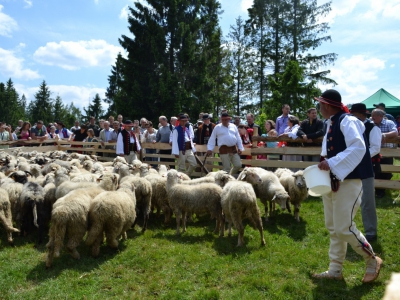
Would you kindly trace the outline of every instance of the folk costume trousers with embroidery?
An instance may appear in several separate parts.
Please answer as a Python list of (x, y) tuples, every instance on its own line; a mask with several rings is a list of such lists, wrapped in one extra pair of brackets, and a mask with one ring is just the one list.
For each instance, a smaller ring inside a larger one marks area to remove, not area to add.
[(340, 263), (344, 262), (346, 256), (347, 246), (348, 242), (354, 251), (362, 256), (366, 259), (371, 256), (363, 250), (359, 240), (368, 244), (367, 240), (361, 232), (357, 229), (353, 219), (360, 206), (362, 193), (362, 183), (360, 179), (347, 179), (340, 183), (340, 189), (336, 192), (331, 192), (323, 196), (325, 223), (330, 235), (330, 243), (329, 256), (330, 260)]
[[(220, 154), (221, 162), (222, 160), (223, 170), (231, 174), (232, 175), (238, 173), (239, 169), (242, 167), (242, 163), (241, 162), (240, 157), (237, 153), (233, 154), (234, 153), (231, 153), (227, 154)], [(231, 169), (231, 162), (233, 166)]]
[[(185, 173), (189, 176), (192, 174), (195, 169), (197, 165), (197, 162), (192, 151), (193, 150), (186, 150), (184, 155), (182, 151), (179, 151), (178, 166), (178, 171), (184, 172)], [(190, 163), (188, 169), (186, 169), (186, 162)]]

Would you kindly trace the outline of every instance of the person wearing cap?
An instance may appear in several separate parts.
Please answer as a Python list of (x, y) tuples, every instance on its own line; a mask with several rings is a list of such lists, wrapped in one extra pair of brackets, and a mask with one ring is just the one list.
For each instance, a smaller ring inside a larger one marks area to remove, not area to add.
[(133, 160), (137, 159), (136, 151), (140, 151), (141, 147), (139, 142), (135, 135), (134, 131), (131, 130), (134, 124), (131, 120), (127, 120), (123, 122), (124, 128), (118, 135), (116, 149), (116, 154), (119, 156), (125, 157), (126, 161), (130, 164)]
[[(363, 191), (361, 201), (362, 223), (363, 221), (365, 236), (369, 243), (377, 239), (377, 218), (375, 201), (374, 180), (374, 176), (368, 178), (362, 179), (362, 185)], [(380, 154), (379, 154), (381, 146), (381, 130), (371, 121), (367, 117), (368, 112), (364, 103), (357, 103), (352, 105), (350, 112), (364, 123), (365, 129), (365, 137), (372, 160), (374, 174), (380, 173)]]
[(326, 91), (319, 97), (314, 99), (319, 102), (321, 115), (327, 120), (327, 131), (324, 137), (321, 154), (321, 161), (318, 165), (319, 170), (328, 171), (330, 175), (332, 190), (323, 196), (325, 223), (330, 235), (330, 241), (329, 254), (330, 262), (328, 271), (312, 275), (314, 278), (343, 279), (342, 270), (347, 250), (347, 244), (350, 244), (354, 251), (365, 259), (366, 269), (362, 282), (367, 283), (377, 279), (383, 261), (376, 256), (366, 238), (357, 228), (353, 219), (361, 203), (362, 187), (362, 179), (373, 177), (373, 169), (370, 154), (367, 150), (363, 135), (365, 127), (361, 121), (348, 113), (348, 109), (342, 103), (341, 95), (338, 91), (331, 89)]
[(67, 139), (71, 136), (72, 132), (71, 132), (66, 128), (65, 127), (64, 123), (60, 121), (57, 121), (57, 128), (56, 133), (60, 139)]
[[(374, 123), (378, 126), (381, 132), (381, 148), (390, 148), (394, 149), (397, 148), (397, 145), (392, 143), (387, 143), (386, 140), (396, 138), (398, 137), (398, 133), (396, 125), (394, 122), (385, 118), (385, 112), (380, 109), (374, 109), (371, 114), (371, 118)], [(382, 173), (375, 174), (375, 178), (378, 179), (391, 180), (393, 173), (384, 173), (380, 172)], [(380, 163), (383, 164), (393, 165), (393, 157), (381, 157)], [(376, 188), (376, 197), (380, 198), (384, 197), (385, 193), (385, 189), (380, 189)]]
[[(172, 155), (175, 155), (176, 158), (178, 158), (178, 171), (186, 173), (189, 177), (196, 168), (197, 164), (194, 154), (196, 150), (192, 141), (192, 136), (189, 129), (186, 125), (188, 118), (184, 113), (179, 116), (179, 125), (174, 128), (172, 135)], [(187, 170), (185, 163), (188, 162), (189, 166)]]
[(396, 123), (396, 121), (394, 117), (390, 114), (386, 113), (385, 108), (386, 110), (386, 107), (384, 103), (381, 103), (377, 104), (373, 104), (374, 107), (381, 110), (385, 112), (385, 117), (389, 120), (394, 121), (392, 122)]
[(195, 138), (196, 144), (202, 145), (206, 145), (212, 133), (212, 132), (216, 125), (215, 124), (211, 122), (211, 118), (209, 114), (205, 113), (207, 114), (203, 114), (202, 118), (203, 123), (198, 127)]
[[(213, 152), (214, 148), (216, 144), (216, 139), (218, 139), (219, 152), (223, 167), (223, 170), (231, 174), (232, 175), (238, 172), (242, 165), (241, 161), (239, 156), (244, 150), (243, 144), (237, 128), (233, 123), (230, 123), (231, 119), (230, 115), (226, 112), (222, 113), (220, 119), (222, 122), (215, 126), (213, 130), (207, 145), (207, 156), (210, 156)], [(231, 162), (233, 166), (231, 169)]]

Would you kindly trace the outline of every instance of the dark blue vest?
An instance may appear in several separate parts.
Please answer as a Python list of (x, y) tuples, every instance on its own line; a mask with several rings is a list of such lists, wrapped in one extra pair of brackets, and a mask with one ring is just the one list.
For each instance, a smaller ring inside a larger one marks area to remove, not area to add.
[[(344, 136), (340, 128), (340, 124), (344, 117), (349, 115), (343, 112), (339, 112), (331, 118), (331, 125), (328, 130), (327, 137), (327, 157), (330, 158), (335, 156), (346, 149), (346, 145)], [(371, 159), (370, 154), (366, 146), (366, 152), (360, 163), (345, 179), (364, 179), (374, 177)], [(366, 141), (365, 134), (363, 134), (364, 141), (366, 145), (368, 145)]]

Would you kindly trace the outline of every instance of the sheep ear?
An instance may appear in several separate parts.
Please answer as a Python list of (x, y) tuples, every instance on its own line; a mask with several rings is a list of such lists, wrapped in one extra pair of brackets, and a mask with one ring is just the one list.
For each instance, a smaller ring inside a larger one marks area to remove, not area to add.
[(102, 179), (103, 175), (102, 175), (98, 178), (97, 178), (96, 182), (100, 182)]
[(151, 167), (151, 165), (148, 165), (148, 169), (152, 168)]
[(116, 183), (118, 182), (118, 177), (115, 173), (113, 176), (113, 180), (115, 184)]
[(238, 178), (236, 179), (239, 180), (244, 180), (246, 178), (246, 174), (243, 170), (242, 172)]
[(32, 176), (32, 175), (29, 171), (25, 171), (26, 174)]
[(271, 201), (275, 201), (276, 197), (276, 196), (275, 194)]

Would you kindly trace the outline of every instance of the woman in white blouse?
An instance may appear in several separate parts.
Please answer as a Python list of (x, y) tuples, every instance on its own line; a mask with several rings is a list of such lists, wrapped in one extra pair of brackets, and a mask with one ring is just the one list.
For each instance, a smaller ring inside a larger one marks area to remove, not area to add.
[[(141, 139), (141, 143), (156, 143), (156, 139), (157, 131), (158, 130), (154, 129), (153, 124), (151, 121), (148, 121), (145, 125), (146, 129), (143, 133)], [(145, 157), (145, 161), (158, 161), (158, 158), (156, 157)], [(156, 149), (146, 149), (146, 153), (150, 154), (154, 154), (156, 153)], [(152, 164), (153, 168), (157, 168), (157, 165), (153, 165)]]
[[(288, 137), (294, 139), (298, 138), (297, 137), (297, 132), (300, 126), (299, 125), (299, 120), (297, 117), (293, 116), (289, 116), (288, 121), (288, 125), (285, 129), (284, 133), (279, 136), (282, 137)], [(282, 158), (283, 161), (300, 161), (302, 160), (302, 156), (300, 155), (283, 155)], [(300, 147), (303, 145), (300, 143), (292, 143), (288, 142), (287, 145), (289, 147)], [(296, 168), (290, 168), (291, 170), (295, 172), (300, 169)]]

